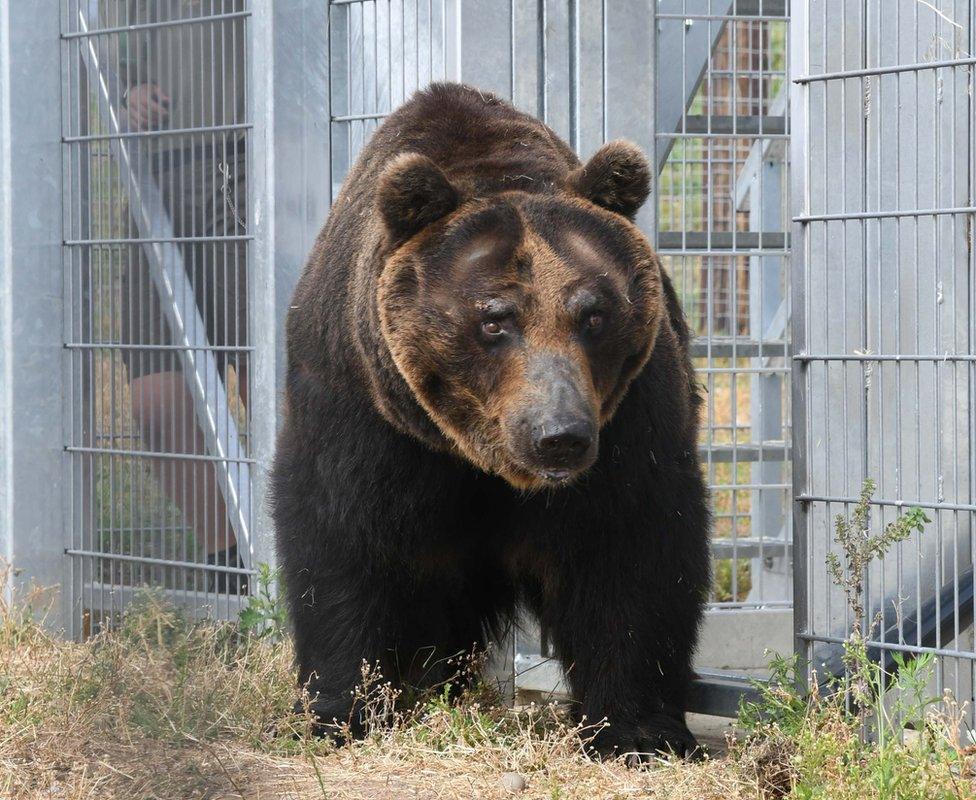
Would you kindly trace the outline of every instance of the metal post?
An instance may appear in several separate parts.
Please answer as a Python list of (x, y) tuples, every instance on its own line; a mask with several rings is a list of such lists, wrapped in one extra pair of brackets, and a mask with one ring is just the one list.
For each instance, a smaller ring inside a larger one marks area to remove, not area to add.
[[(287, 372), (285, 324), (293, 290), (304, 268), (306, 259), (327, 216), (331, 201), (331, 124), (309, 124), (310, 120), (322, 121), (330, 119), (331, 27), (332, 12), (318, 0), (288, 0), (253, 9), (251, 66), (255, 149), (257, 158), (248, 174), (255, 174), (249, 208), (262, 209), (255, 229), (253, 286), (257, 288), (248, 305), (253, 309), (250, 329), (257, 332), (256, 369), (257, 383), (252, 392), (253, 401), (252, 422), (255, 439), (253, 456), (260, 465), (270, 464), (277, 420), (277, 399), (282, 396)], [(258, 562), (274, 563), (265, 471), (259, 468), (253, 478), (257, 517), (255, 547)], [(258, 50), (274, 53), (272, 61)], [(268, 74), (274, 75), (270, 87), (265, 81)], [(272, 45), (267, 42), (270, 29)]]
[[(64, 560), (64, 504), (62, 416), (65, 393), (62, 340), (62, 176), (60, 115), (61, 91), (59, 57), (60, 10), (57, 4), (0, 0), (0, 557), (16, 570), (7, 592), (31, 585), (55, 587), (62, 583)], [(45, 619), (54, 628), (61, 628), (61, 608), (54, 606)]]
[[(794, 646), (797, 659), (797, 676), (802, 688), (806, 688), (809, 666), (808, 642), (805, 638), (808, 628), (807, 586), (808, 582), (808, 503), (794, 499), (806, 492), (807, 484), (806, 363), (793, 361), (791, 373), (791, 401), (793, 432), (792, 450), (793, 580)], [(790, 207), (794, 217), (807, 213), (809, 206), (807, 182), (807, 95), (805, 86), (793, 82), (790, 87), (791, 135), (789, 147), (791, 164)], [(806, 230), (803, 222), (794, 222), (792, 226), (791, 279), (790, 283), (791, 313), (790, 327), (793, 353), (803, 353), (806, 349), (806, 279), (807, 251)], [(809, 75), (807, 12), (806, 3), (797, 3), (792, 10), (789, 26), (789, 36), (792, 43), (789, 70), (791, 76)]]
[[(783, 437), (783, 395), (784, 375), (780, 373), (759, 373), (751, 375), (750, 384), (751, 437), (758, 447), (759, 457), (750, 470), (753, 485), (759, 487), (751, 493), (752, 535), (759, 543), (761, 553), (750, 564), (754, 578), (750, 598), (760, 602), (768, 597), (787, 597), (790, 577), (786, 546), (787, 532), (782, 489), (765, 487), (782, 485), (784, 478), (784, 461), (767, 459), (765, 444)], [(750, 333), (759, 343), (757, 355), (751, 362), (760, 368), (768, 366), (773, 358), (786, 359), (785, 347), (776, 347), (775, 342), (783, 340), (788, 317), (784, 283), (782, 279), (783, 257), (778, 255), (750, 256), (749, 282)], [(783, 207), (783, 148), (762, 148), (770, 140), (760, 140), (758, 149), (765, 151), (751, 182), (752, 188), (749, 208), (750, 230), (776, 232), (784, 230)], [(785, 546), (777, 547), (774, 540), (781, 540)]]
[[(275, 21), (291, 3), (259, 3), (253, 3), (248, 40), (248, 116), (253, 125), (247, 156), (249, 231), (254, 237), (249, 253), (247, 306), (251, 339), (255, 346), (252, 357), (248, 407), (249, 455), (259, 467), (252, 472), (243, 474), (242, 481), (253, 480), (255, 526), (250, 541), (252, 559), (244, 563), (274, 565), (273, 528), (267, 503), (268, 487), (267, 478), (276, 439), (277, 398), (284, 372), (277, 369), (279, 354), (283, 354), (283, 318), (276, 271), (277, 231), (275, 119), (277, 76), (275, 72), (276, 56)], [(321, 191), (328, 191), (324, 180)]]

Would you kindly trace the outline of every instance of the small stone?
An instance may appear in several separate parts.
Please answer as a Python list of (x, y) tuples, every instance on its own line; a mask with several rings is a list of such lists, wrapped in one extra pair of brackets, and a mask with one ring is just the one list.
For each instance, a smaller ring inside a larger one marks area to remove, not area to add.
[(499, 782), (502, 788), (511, 793), (522, 793), (527, 787), (527, 782), (525, 778), (517, 773), (513, 772), (507, 772), (502, 775)]

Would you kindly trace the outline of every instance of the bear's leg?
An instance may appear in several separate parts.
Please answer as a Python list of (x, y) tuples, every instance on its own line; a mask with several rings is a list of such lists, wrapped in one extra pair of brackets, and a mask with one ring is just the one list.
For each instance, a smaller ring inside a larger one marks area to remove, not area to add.
[(362, 683), (363, 662), (378, 664), (384, 679), (403, 691), (402, 703), (409, 703), (416, 689), (426, 689), (448, 678), (456, 667), (448, 659), (483, 643), (483, 623), (499, 605), (496, 576), (502, 573), (490, 541), (497, 522), (498, 504), (490, 505), (472, 471), (448, 455), (439, 454), (396, 432), (371, 409), (340, 392), (324, 394), (312, 380), (297, 373), (291, 377), (291, 414), (280, 437), (273, 476), (274, 514), (278, 555), (293, 628), (300, 683), (307, 690), (312, 709), (327, 734), (348, 721), (354, 735), (364, 733), (363, 703), (354, 703), (353, 691)]
[(567, 672), (570, 685), (588, 724), (598, 725), (605, 718), (610, 724), (595, 735), (590, 746), (600, 755), (628, 754), (631, 762), (644, 760), (654, 751), (696, 756), (699, 746), (685, 724), (684, 713), (692, 672), (691, 663), (710, 573), (704, 490), (696, 474), (686, 481), (671, 482), (678, 505), (655, 504), (653, 494), (643, 495), (644, 503), (638, 507), (621, 498), (619, 505), (595, 516), (569, 502), (554, 522), (573, 538), (551, 552), (551, 558), (558, 566), (555, 578), (544, 585), (541, 616)]
[[(277, 507), (279, 554), (294, 635), (300, 685), (306, 692), (305, 701), (320, 724), (319, 733), (336, 735), (345, 722), (355, 737), (364, 734), (364, 703), (355, 701), (353, 693), (363, 680), (363, 662), (378, 666), (383, 678), (403, 693), (401, 701), (405, 706), (421, 691), (440, 684), (457, 671), (459, 657), (483, 645), (483, 621), (493, 606), (466, 582), (450, 547), (442, 551), (436, 560), (437, 568), (421, 570), (418, 564), (424, 559), (424, 536), (408, 537), (410, 524), (403, 516), (384, 520), (381, 515), (400, 508), (394, 501), (363, 502), (357, 505), (360, 529), (381, 532), (397, 531), (408, 543), (384, 552), (349, 534), (349, 527), (333, 528), (302, 512), (303, 504), (297, 501), (286, 504), (280, 492)], [(465, 529), (464, 521), (449, 504), (441, 502), (439, 509), (428, 506), (418, 517), (417, 526), (429, 541), (435, 530), (456, 531)]]
[(348, 723), (353, 736), (363, 735), (362, 704), (355, 702), (354, 691), (363, 681), (363, 660), (373, 665), (377, 662), (384, 677), (388, 676), (394, 662), (395, 622), (392, 608), (397, 600), (386, 585), (380, 591), (367, 577), (351, 575), (339, 565), (310, 562), (286, 576), (300, 684), (306, 696), (295, 705), (298, 711), (306, 704), (321, 727), (317, 732), (337, 735), (342, 724)]
[(383, 682), (389, 681), (400, 694), (400, 707), (408, 707), (430, 690), (455, 694), (471, 684), (469, 656), (484, 652), (487, 632), (501, 628), (513, 605), (511, 586), (501, 580), (502, 570), (484, 562), (477, 580), (450, 580), (448, 576), (421, 578), (417, 576), (367, 574), (363, 568), (345, 573), (334, 563), (301, 572), (297, 578), (305, 587), (293, 596), (292, 613), (300, 682), (308, 698), (295, 704), (298, 712), (307, 704), (318, 723), (317, 733), (336, 736), (345, 723), (354, 737), (364, 736), (367, 710), (352, 694), (362, 683), (363, 660), (371, 666), (378, 664)]
[[(373, 716), (382, 703), (371, 703), (353, 695), (363, 686), (364, 662), (381, 674), (372, 689), (388, 682), (400, 694), (398, 706), (410, 706), (420, 691), (442, 684), (457, 670), (458, 660), (478, 642), (454, 640), (451, 619), (445, 611), (460, 602), (441, 587), (434, 591), (398, 575), (373, 573), (363, 564), (346, 571), (333, 561), (302, 570), (291, 581), (300, 589), (291, 595), (291, 610), (300, 683), (307, 697), (295, 705), (298, 711), (307, 703), (318, 724), (317, 733), (337, 736), (345, 723), (354, 737), (365, 735), (368, 719), (383, 724)], [(373, 693), (374, 702), (382, 699)]]

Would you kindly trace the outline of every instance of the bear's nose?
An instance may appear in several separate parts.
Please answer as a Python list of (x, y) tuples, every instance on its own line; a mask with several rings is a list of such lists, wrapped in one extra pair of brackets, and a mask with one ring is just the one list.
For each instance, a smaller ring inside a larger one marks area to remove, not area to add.
[(536, 447), (539, 452), (547, 461), (560, 462), (571, 462), (577, 460), (587, 453), (593, 441), (593, 430), (588, 420), (577, 420), (560, 421), (541, 426), (535, 438)]

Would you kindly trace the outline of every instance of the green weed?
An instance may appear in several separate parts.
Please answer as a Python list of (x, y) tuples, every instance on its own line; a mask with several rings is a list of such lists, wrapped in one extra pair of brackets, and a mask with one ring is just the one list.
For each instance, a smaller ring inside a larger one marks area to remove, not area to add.
[(241, 633), (278, 642), (283, 640), (287, 633), (287, 613), (284, 605), (280, 575), (280, 569), (272, 570), (267, 563), (260, 563), (255, 577), (256, 589), (250, 595), (246, 606), (239, 613), (238, 623)]
[[(974, 796), (963, 751), (957, 746), (962, 712), (949, 696), (934, 699), (927, 691), (935, 659), (929, 654), (909, 659), (897, 653), (891, 672), (871, 656), (867, 645), (877, 621), (865, 620), (864, 576), (872, 563), (915, 532), (921, 533), (929, 520), (921, 509), (913, 508), (875, 533), (870, 527), (870, 505), (875, 489), (874, 481), (866, 480), (850, 518), (836, 517), (834, 539), (841, 551), (827, 555), (828, 574), (845, 595), (853, 623), (843, 646), (843, 662), (846, 674), (820, 680), (815, 673), (810, 677), (810, 692), (800, 692), (796, 657), (773, 656), (771, 681), (759, 685), (761, 702), (743, 704), (738, 718), (753, 746), (775, 747), (776, 780), (760, 781), (764, 797), (785, 797), (815, 800), (911, 800)], [(764, 776), (763, 765), (757, 761), (757, 773)], [(942, 699), (943, 710), (932, 709)]]

